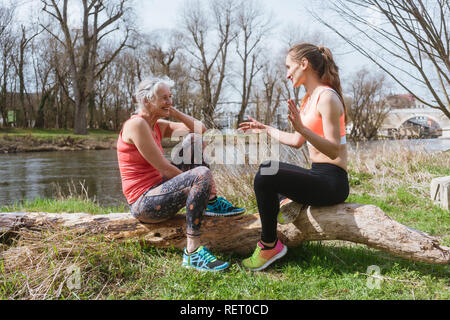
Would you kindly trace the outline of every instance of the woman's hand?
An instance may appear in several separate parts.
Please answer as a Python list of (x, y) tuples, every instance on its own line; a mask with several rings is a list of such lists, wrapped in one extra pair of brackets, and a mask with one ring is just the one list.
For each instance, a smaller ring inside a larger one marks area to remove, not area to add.
[(266, 127), (265, 125), (249, 116), (250, 117), (248, 117), (250, 121), (243, 122), (239, 124), (239, 129), (244, 131), (244, 133), (249, 130), (253, 130), (261, 132), (261, 131), (266, 129)]
[[(194, 132), (200, 134), (204, 133), (207, 129), (202, 122), (184, 113), (177, 109), (173, 106), (169, 106), (169, 115), (179, 122), (167, 121), (166, 122), (168, 129), (163, 134), (164, 137), (172, 137), (174, 133), (179, 134), (184, 136), (185, 134)], [(159, 123), (163, 123), (163, 121), (158, 119)]]
[(169, 113), (170, 117), (174, 118), (178, 120), (179, 112), (172, 104), (168, 109), (169, 109)]
[(288, 105), (289, 111), (288, 118), (295, 130), (301, 134), (304, 128), (303, 121), (302, 123), (300, 112), (299, 110), (292, 99), (288, 99)]

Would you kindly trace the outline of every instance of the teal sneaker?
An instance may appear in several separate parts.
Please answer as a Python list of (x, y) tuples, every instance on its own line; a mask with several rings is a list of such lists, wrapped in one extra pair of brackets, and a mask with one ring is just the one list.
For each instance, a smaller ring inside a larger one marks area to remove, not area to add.
[(247, 209), (235, 207), (228, 201), (225, 198), (221, 197), (217, 197), (214, 201), (210, 201), (207, 206), (205, 213), (205, 215), (210, 216), (224, 216), (222, 217), (228, 216), (232, 216), (244, 213)]
[(221, 271), (229, 267), (229, 263), (219, 260), (213, 255), (203, 246), (200, 246), (197, 250), (191, 253), (187, 252), (186, 248), (184, 249), (183, 260), (182, 265), (187, 268), (194, 268), (201, 271)]

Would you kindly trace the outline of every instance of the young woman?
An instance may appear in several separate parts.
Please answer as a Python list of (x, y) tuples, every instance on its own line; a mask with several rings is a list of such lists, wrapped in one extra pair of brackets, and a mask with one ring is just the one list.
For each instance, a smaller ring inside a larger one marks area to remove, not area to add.
[[(143, 223), (157, 223), (174, 217), (181, 208), (186, 207), (187, 246), (184, 250), (183, 261), (183, 266), (210, 271), (222, 270), (228, 267), (229, 263), (216, 259), (200, 242), (200, 229), (203, 214), (226, 216), (241, 213), (246, 210), (234, 207), (223, 198), (215, 195), (215, 184), (211, 173), (208, 167), (203, 165), (187, 165), (176, 166), (164, 157), (161, 141), (163, 137), (171, 137), (175, 131), (179, 137), (183, 133), (194, 132), (194, 127), (201, 128), (202, 133), (206, 130), (205, 126), (197, 120), (175, 109), (172, 104), (171, 81), (156, 78), (152, 78), (143, 81), (139, 86), (133, 99), (138, 105), (138, 109), (135, 115), (125, 122), (118, 138), (117, 151), (123, 191), (130, 206), (131, 213)], [(180, 122), (167, 121), (162, 119), (171, 116)]]
[[(299, 148), (306, 142), (308, 146), (312, 168), (306, 169), (287, 163), (279, 163), (279, 171), (273, 175), (263, 175), (260, 170), (265, 167), (273, 167), (272, 163), (262, 163), (254, 179), (254, 186), (262, 227), (261, 241), (257, 245), (255, 252), (251, 257), (243, 261), (244, 266), (255, 271), (264, 269), (272, 263), (286, 254), (288, 248), (277, 239), (277, 221), (287, 223), (294, 220), (303, 206), (309, 205), (318, 206), (332, 205), (345, 201), (349, 193), (349, 187), (347, 173), (347, 153), (345, 131), (345, 109), (338, 71), (330, 50), (326, 48), (305, 43), (294, 45), (289, 51), (286, 58), (287, 78), (292, 81), (294, 87), (304, 86), (306, 92), (299, 111), (292, 99), (288, 101), (289, 113), (288, 118), (296, 132), (290, 133), (281, 131), (252, 119), (239, 125), (245, 131), (252, 129), (263, 130), (286, 145)], [(280, 199), (282, 199), (280, 212)]]

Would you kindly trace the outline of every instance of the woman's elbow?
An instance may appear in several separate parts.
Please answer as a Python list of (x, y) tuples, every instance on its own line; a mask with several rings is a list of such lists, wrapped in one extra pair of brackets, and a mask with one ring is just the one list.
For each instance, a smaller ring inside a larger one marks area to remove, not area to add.
[(159, 171), (161, 175), (161, 176), (165, 177), (167, 180), (171, 179), (178, 175), (180, 173), (178, 169), (173, 167), (169, 167)]
[(295, 143), (293, 146), (294, 148), (299, 149), (303, 146), (304, 143), (303, 142), (301, 143)]
[(333, 146), (333, 147), (330, 151), (328, 155), (328, 157), (332, 160), (334, 160), (338, 158), (340, 154), (340, 146)]
[(297, 138), (299, 139), (295, 139), (292, 143), (291, 146), (297, 149), (299, 149), (303, 146), (306, 141), (306, 140), (302, 138)]
[(329, 155), (329, 158), (332, 160), (336, 160), (338, 158), (338, 154), (331, 154), (333, 155)]

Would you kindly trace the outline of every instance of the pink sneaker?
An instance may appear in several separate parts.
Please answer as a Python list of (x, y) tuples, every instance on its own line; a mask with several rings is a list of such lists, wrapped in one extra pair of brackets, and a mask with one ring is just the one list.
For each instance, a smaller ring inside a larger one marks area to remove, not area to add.
[(274, 248), (269, 250), (261, 250), (265, 247), (258, 241), (257, 246), (252, 256), (246, 259), (242, 262), (244, 266), (252, 271), (258, 271), (262, 270), (266, 268), (275, 261), (279, 259), (284, 256), (287, 252), (287, 247), (278, 239)]

